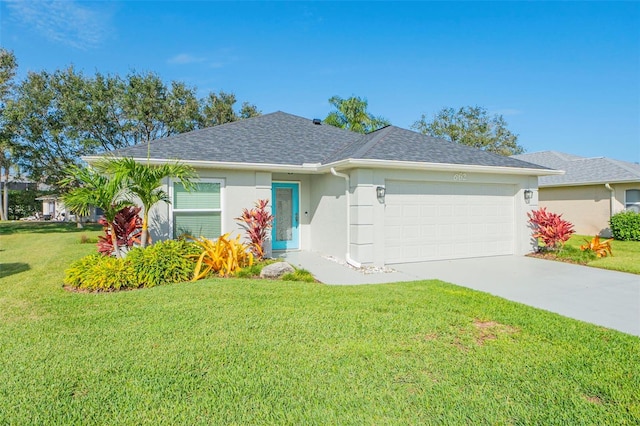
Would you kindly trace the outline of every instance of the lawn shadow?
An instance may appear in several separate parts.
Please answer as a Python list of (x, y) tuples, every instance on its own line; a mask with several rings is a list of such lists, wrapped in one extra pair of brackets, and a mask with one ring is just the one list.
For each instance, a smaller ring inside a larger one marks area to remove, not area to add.
[(43, 234), (54, 233), (62, 233), (94, 231), (102, 229), (101, 225), (93, 223), (87, 223), (83, 224), (83, 228), (78, 228), (76, 222), (51, 222), (24, 221), (20, 222), (6, 222), (0, 223), (0, 235), (4, 235), (24, 233), (39, 233)]
[(0, 278), (8, 277), (9, 276), (30, 270), (30, 265), (25, 263), (0, 263)]

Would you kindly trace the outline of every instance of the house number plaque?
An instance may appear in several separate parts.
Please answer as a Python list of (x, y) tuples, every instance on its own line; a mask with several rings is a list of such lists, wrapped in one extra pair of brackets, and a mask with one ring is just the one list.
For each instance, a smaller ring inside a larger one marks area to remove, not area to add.
[(458, 181), (460, 182), (469, 180), (468, 179), (467, 174), (462, 172), (454, 174), (453, 179), (454, 181)]

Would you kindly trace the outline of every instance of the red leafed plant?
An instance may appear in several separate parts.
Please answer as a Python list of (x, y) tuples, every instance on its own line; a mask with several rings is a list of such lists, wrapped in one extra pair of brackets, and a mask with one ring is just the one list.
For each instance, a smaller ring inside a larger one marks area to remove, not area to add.
[[(122, 209), (116, 214), (113, 225), (116, 233), (117, 243), (120, 248), (129, 248), (136, 244), (140, 244), (140, 239), (142, 227), (142, 220), (139, 215), (141, 208), (129, 206)], [(98, 237), (98, 251), (106, 256), (113, 254), (114, 248), (112, 243), (111, 232), (105, 219), (101, 218), (98, 222), (103, 225), (104, 235)]]
[(533, 238), (539, 238), (544, 244), (546, 250), (554, 250), (561, 249), (565, 243), (575, 231), (573, 229), (573, 224), (563, 219), (562, 215), (546, 211), (546, 208), (542, 208), (527, 213), (531, 225), (533, 229)]
[(248, 238), (251, 242), (250, 248), (253, 253), (255, 258), (259, 260), (264, 257), (264, 244), (268, 237), (269, 231), (272, 227), (273, 217), (267, 208), (269, 200), (259, 200), (255, 202), (255, 207), (251, 209), (243, 209), (241, 216), (235, 219), (246, 232)]

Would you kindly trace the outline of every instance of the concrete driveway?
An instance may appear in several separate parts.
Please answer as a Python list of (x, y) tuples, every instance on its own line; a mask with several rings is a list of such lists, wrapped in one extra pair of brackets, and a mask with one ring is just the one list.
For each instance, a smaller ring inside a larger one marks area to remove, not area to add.
[(316, 253), (296, 252), (283, 255), (289, 262), (307, 269), (325, 284), (352, 284), (383, 283), (431, 279), (438, 279), (560, 314), (572, 318), (614, 329), (640, 337), (640, 276), (570, 264), (520, 256), (507, 256), (391, 265), (395, 272), (365, 274), (324, 258)]

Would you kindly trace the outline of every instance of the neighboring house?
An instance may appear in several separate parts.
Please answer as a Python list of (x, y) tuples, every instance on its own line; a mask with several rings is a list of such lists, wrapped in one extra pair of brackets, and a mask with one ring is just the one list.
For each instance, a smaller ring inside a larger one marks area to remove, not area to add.
[[(35, 199), (42, 202), (42, 211), (41, 218), (47, 220), (53, 220), (64, 221), (75, 220), (75, 215), (66, 208), (61, 198), (57, 195), (46, 195)], [(91, 208), (89, 217), (83, 217), (82, 221), (91, 222), (97, 222), (102, 215), (102, 209), (98, 208)]]
[(547, 167), (566, 171), (564, 175), (541, 176), (539, 180), (539, 204), (556, 213), (562, 213), (564, 218), (574, 224), (574, 228), (578, 234), (610, 236), (609, 220), (612, 215), (626, 209), (640, 211), (640, 164), (632, 163), (602, 157), (588, 158), (552, 151), (539, 152), (512, 156), (514, 158)]
[[(189, 194), (179, 182), (167, 181), (165, 185), (173, 203), (156, 205), (150, 213), (150, 229), (155, 240), (173, 238), (185, 233), (213, 238), (223, 233), (243, 233), (234, 218), (259, 199), (269, 199), (275, 219), (271, 242), (273, 250), (307, 250), (344, 258), (352, 264), (385, 264), (485, 256), (524, 254), (532, 250), (531, 230), (527, 226), (526, 212), (536, 207), (536, 198), (529, 199), (537, 188), (538, 177), (560, 172), (391, 126), (363, 135), (281, 112), (277, 112), (236, 122), (190, 132), (151, 142), (148, 161), (146, 144), (120, 149), (115, 155), (160, 164), (177, 159), (196, 168), (200, 177), (197, 190)], [(89, 163), (99, 157), (86, 157)]]
[(52, 219), (56, 219), (69, 216), (62, 202), (56, 195), (47, 195), (36, 198), (37, 201), (42, 201), (42, 214), (43, 218)]
[(9, 190), (19, 190), (21, 191), (26, 190), (30, 190), (34, 191), (38, 189), (38, 183), (29, 180), (25, 178), (12, 175), (9, 175), (8, 184), (4, 181), (5, 177), (0, 178), (0, 191), (3, 191), (6, 183)]

